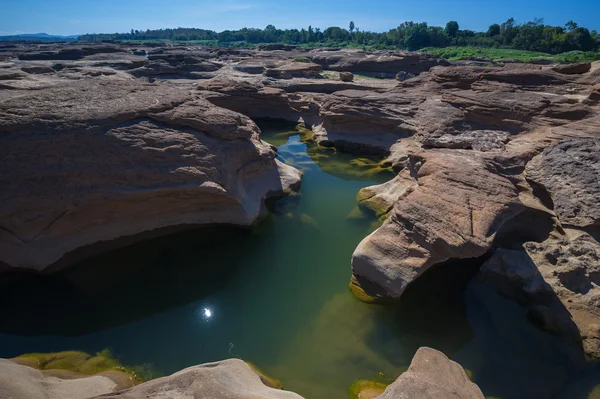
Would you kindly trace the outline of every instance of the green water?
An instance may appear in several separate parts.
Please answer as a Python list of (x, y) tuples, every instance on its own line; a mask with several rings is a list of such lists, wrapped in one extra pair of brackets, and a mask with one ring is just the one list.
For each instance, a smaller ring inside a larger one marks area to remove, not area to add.
[(279, 201), (267, 219), (251, 231), (227, 227), (207, 228), (151, 240), (96, 257), (57, 274), (44, 276), (0, 276), (0, 357), (10, 357), (29, 352), (52, 352), (72, 349), (95, 352), (108, 347), (126, 365), (144, 365), (154, 376), (169, 374), (188, 366), (235, 356), (251, 362), (282, 381), (286, 389), (295, 391), (309, 399), (347, 399), (347, 388), (357, 379), (376, 379), (389, 383), (405, 370), (418, 347), (425, 345), (439, 349), (468, 369), (487, 396), (502, 398), (586, 398), (600, 381), (600, 372), (582, 360), (581, 354), (527, 322), (525, 309), (468, 280), (478, 265), (462, 263), (425, 276), (409, 290), (400, 305), (390, 307), (362, 304), (348, 291), (351, 255), (358, 242), (378, 225), (372, 219), (347, 218), (356, 206), (355, 196), (360, 188), (387, 180), (392, 176), (373, 167), (371, 162), (302, 143), (299, 132), (276, 126), (265, 126), (262, 138), (278, 146), (281, 159), (305, 172), (300, 193)]

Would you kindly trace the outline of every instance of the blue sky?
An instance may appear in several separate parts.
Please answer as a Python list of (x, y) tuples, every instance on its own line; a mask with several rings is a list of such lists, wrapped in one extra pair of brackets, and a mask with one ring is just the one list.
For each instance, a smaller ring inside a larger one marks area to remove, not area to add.
[(491, 23), (502, 22), (513, 16), (519, 22), (525, 22), (537, 17), (544, 18), (546, 24), (562, 25), (570, 19), (582, 25), (600, 31), (600, 0), (580, 0), (569, 2), (562, 0), (386, 0), (297, 0), (293, 1), (283, 0), (124, 0), (0, 0), (0, 35), (44, 32), (55, 34), (109, 33), (158, 28), (198, 27), (220, 31), (245, 27), (264, 27), (271, 23), (281, 29), (307, 27), (310, 23), (314, 27), (342, 26), (346, 28), (352, 19), (361, 30), (386, 31), (407, 20), (420, 21), (442, 26), (449, 20), (457, 20), (463, 29), (486, 30)]

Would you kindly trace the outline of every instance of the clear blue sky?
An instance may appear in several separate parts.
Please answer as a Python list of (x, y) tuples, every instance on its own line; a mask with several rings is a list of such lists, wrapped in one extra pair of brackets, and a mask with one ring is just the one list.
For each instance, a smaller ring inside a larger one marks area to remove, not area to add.
[(449, 20), (457, 20), (463, 29), (486, 30), (491, 23), (502, 22), (513, 16), (519, 22), (525, 22), (537, 17), (544, 18), (546, 24), (563, 25), (569, 20), (573, 20), (583, 26), (600, 31), (600, 0), (494, 0), (293, 0), (133, 0), (0, 0), (0, 35), (23, 33), (77, 34), (126, 32), (133, 28), (139, 30), (163, 28), (194, 27), (210, 29), (218, 31), (248, 27), (262, 28), (271, 23), (281, 29), (307, 27), (310, 23), (314, 27), (340, 26), (346, 28), (352, 19), (361, 30), (386, 31), (404, 21), (410, 20), (442, 26)]

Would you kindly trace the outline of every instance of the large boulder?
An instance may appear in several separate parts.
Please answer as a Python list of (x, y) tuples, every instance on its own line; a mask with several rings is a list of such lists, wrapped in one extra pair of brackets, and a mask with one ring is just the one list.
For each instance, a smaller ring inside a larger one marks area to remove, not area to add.
[(376, 398), (381, 399), (484, 399), (484, 395), (476, 384), (471, 382), (464, 369), (457, 363), (447, 358), (442, 352), (422, 346), (416, 353), (408, 370), (404, 373), (393, 383), (387, 387), (383, 394)]
[(502, 176), (493, 171), (488, 159), (462, 150), (430, 150), (426, 153), (418, 150), (408, 154), (408, 170), (397, 177), (398, 183), (391, 187), (395, 195), (389, 193), (390, 185), (370, 187), (368, 196), (380, 199), (381, 205), (390, 209), (388, 218), (381, 227), (363, 240), (356, 249), (352, 258), (352, 268), (354, 275), (375, 285), (376, 289), (368, 293), (399, 299), (410, 284), (431, 267), (452, 259), (474, 258), (484, 255), (492, 246), (497, 232), (503, 223), (525, 210), (519, 199), (519, 190), (509, 176)]
[(566, 64), (561, 64), (557, 65), (552, 68), (556, 72), (564, 74), (582, 74), (588, 72), (592, 67), (591, 63), (587, 62), (580, 62), (582, 63)]
[(350, 72), (340, 72), (339, 76), (341, 81), (344, 82), (352, 82), (354, 79), (354, 75)]
[(101, 396), (102, 399), (129, 399), (166, 398), (181, 399), (185, 398), (204, 399), (303, 399), (298, 395), (292, 392), (271, 388), (265, 385), (259, 374), (243, 361), (236, 359), (232, 359), (223, 361), (191, 367), (169, 376), (150, 381), (127, 390)]
[[(3, 188), (0, 193), (0, 261), (10, 266), (42, 270), (77, 249), (167, 227), (222, 223), (249, 226), (264, 213), (264, 197), (283, 194), (299, 183), (299, 172), (277, 161), (273, 149), (259, 140), (259, 129), (248, 117), (215, 106), (199, 97), (196, 92), (161, 84), (145, 84), (140, 81), (110, 81), (85, 79), (65, 82), (34, 91), (22, 90), (0, 90), (1, 107), (0, 118), (0, 174)], [(73, 260), (86, 254), (73, 254)]]
[(76, 375), (58, 370), (42, 371), (4, 359), (0, 359), (0, 398), (13, 399), (84, 399), (113, 392), (118, 389), (118, 384), (109, 374), (89, 376)]
[(213, 104), (242, 114), (254, 118), (264, 118), (283, 119), (293, 121), (298, 121), (300, 117), (299, 110), (295, 107), (287, 93), (283, 89), (271, 87), (266, 87), (258, 83), (225, 78), (214, 78), (200, 83), (197, 88), (201, 91), (201, 95)]
[(42, 371), (4, 359), (0, 359), (0, 397), (10, 399), (54, 399), (121, 398), (125, 399), (150, 398), (163, 398), (226, 399), (230, 398), (243, 399), (302, 399), (302, 397), (294, 393), (270, 387), (268, 378), (259, 373), (242, 360), (233, 359), (191, 367), (169, 376), (146, 382), (124, 390), (123, 372), (109, 371), (91, 376), (60, 370), (52, 370)]
[(377, 152), (386, 154), (392, 145), (400, 139), (414, 135), (417, 131), (409, 121), (418, 109), (414, 104), (415, 94), (403, 96), (392, 93), (376, 93), (353, 89), (336, 92), (330, 96), (317, 99), (319, 103), (319, 115), (318, 121), (313, 128), (315, 140), (323, 145), (346, 149), (359, 153)]
[(297, 62), (295, 61), (281, 65), (274, 68), (266, 69), (264, 73), (265, 76), (280, 79), (289, 79), (295, 77), (301, 77), (305, 78), (318, 77), (323, 68), (319, 65), (311, 62)]
[(256, 62), (241, 62), (233, 66), (234, 69), (240, 72), (251, 74), (262, 74), (264, 73), (266, 68), (264, 64)]

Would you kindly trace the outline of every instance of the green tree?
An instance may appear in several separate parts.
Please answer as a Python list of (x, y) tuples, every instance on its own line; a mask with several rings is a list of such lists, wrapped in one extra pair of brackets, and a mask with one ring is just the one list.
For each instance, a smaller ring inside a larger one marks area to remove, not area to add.
[(338, 27), (328, 27), (323, 33), (324, 36), (326, 40), (339, 41), (343, 41), (348, 33), (348, 31), (346, 31)]
[(486, 34), (489, 37), (499, 36), (500, 34), (500, 25), (498, 24), (494, 24), (490, 25)]
[(269, 24), (266, 28), (265, 28), (263, 36), (264, 41), (268, 43), (273, 43), (278, 41), (278, 32), (274, 25)]
[(417, 50), (421, 48), (429, 46), (429, 40), (428, 27), (427, 23), (417, 23), (409, 26), (406, 30), (404, 41), (405, 46), (410, 50)]
[(568, 32), (571, 32), (578, 28), (578, 24), (571, 20), (565, 24), (565, 28), (566, 27)]
[(320, 28), (315, 28), (315, 41), (318, 42), (322, 42), (324, 38), (324, 36)]
[(455, 38), (457, 35), (459, 30), (459, 26), (458, 22), (454, 21), (451, 21), (446, 24), (445, 31), (445, 33), (451, 38)]
[(509, 18), (508, 20), (501, 24), (500, 35), (502, 39), (502, 43), (506, 45), (510, 45), (512, 42), (517, 33), (514, 24), (516, 23), (515, 22), (514, 18)]
[(352, 20), (349, 25), (349, 29), (351, 36), (354, 31), (355, 27), (355, 24)]
[(306, 43), (310, 40), (309, 39), (308, 31), (303, 28), (302, 28), (300, 32), (301, 34), (301, 41), (302, 43)]
[(311, 43), (315, 41), (315, 34), (311, 25), (309, 25), (308, 30), (308, 42)]

